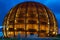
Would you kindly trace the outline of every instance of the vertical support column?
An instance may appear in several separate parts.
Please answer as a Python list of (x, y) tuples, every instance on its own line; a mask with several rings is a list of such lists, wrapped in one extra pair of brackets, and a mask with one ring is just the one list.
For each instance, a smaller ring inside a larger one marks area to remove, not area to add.
[[(5, 30), (6, 30), (6, 37), (8, 37), (8, 35), (7, 34), (9, 34), (7, 33), (8, 31), (7, 31), (7, 25), (9, 25), (9, 24), (7, 24), (7, 21), (9, 21), (8, 19), (10, 18), (8, 16), (9, 16), (9, 14), (6, 16), (8, 18), (6, 20)], [(10, 12), (9, 12), (10, 13)], [(9, 26), (8, 27), (9, 27)]]
[(46, 7), (44, 5), (44, 9), (46, 13), (46, 15), (48, 19), (47, 26), (48, 24), (48, 34), (47, 34), (49, 38), (50, 34), (49, 35), (50, 31), (50, 24), (49, 15)]
[[(53, 31), (54, 29), (53, 34), (55, 37), (56, 35), (56, 31), (57, 33), (56, 29), (59, 30), (57, 28), (56, 19), (54, 14), (50, 14), (52, 15), (53, 19), (53, 24), (54, 22), (53, 26), (54, 25), (53, 29), (54, 27)], [(51, 13), (51, 11), (49, 12)]]
[(37, 10), (35, 11), (37, 11), (38, 19), (38, 38), (40, 35), (40, 18), (38, 10), (38, 6), (39, 5), (35, 4)]
[(16, 8), (14, 14), (15, 12), (14, 17), (14, 19), (13, 22), (14, 20), (13, 25), (14, 36), (15, 38), (15, 28), (14, 30), (15, 26), (15, 20), (17, 11), (19, 7), (19, 5), (17, 5), (18, 7), (17, 8), (15, 7)]
[(6, 37), (8, 37), (7, 33), (6, 26), (5, 27)]
[[(5, 27), (6, 37), (9, 37), (7, 35), (6, 24)], [(7, 21), (6, 19), (6, 23), (7, 25)]]
[(28, 7), (28, 3), (26, 3), (26, 8), (25, 17), (25, 37), (27, 37), (27, 29), (26, 31), (27, 25), (26, 21), (27, 19), (27, 12), (28, 8), (27, 7)]

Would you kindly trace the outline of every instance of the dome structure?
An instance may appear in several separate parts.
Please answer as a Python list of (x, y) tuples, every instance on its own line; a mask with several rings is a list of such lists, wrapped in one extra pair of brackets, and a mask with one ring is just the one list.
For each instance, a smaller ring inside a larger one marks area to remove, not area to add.
[(36, 2), (25, 2), (18, 4), (18, 5), (11, 9), (5, 17), (3, 25), (4, 27), (3, 28), (3, 32), (5, 37), (17, 37), (18, 35), (19, 33), (21, 37), (28, 37), (28, 35), (37, 35), (37, 37), (53, 37), (57, 35), (58, 31), (57, 22), (55, 17), (53, 13), (44, 5), (40, 3)]

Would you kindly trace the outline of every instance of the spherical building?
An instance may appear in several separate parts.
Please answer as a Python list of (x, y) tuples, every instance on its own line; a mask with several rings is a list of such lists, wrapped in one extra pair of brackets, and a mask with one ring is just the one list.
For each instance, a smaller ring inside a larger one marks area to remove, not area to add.
[(55, 37), (53, 36), (57, 35), (58, 31), (57, 22), (55, 17), (51, 11), (44, 5), (40, 4), (42, 3), (32, 2), (25, 2), (18, 4), (18, 5), (11, 9), (7, 15), (6, 16), (4, 20), (3, 27), (4, 25), (3, 30), (3, 32), (5, 37), (17, 37), (18, 35), (19, 33), (21, 37), (28, 37), (28, 35), (37, 35), (37, 37)]

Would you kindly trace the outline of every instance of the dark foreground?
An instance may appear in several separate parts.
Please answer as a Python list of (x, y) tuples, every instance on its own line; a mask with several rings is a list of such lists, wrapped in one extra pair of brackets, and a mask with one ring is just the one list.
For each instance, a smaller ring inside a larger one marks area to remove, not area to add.
[(0, 38), (0, 40), (60, 40), (60, 38), (59, 38), (53, 37), (55, 38)]

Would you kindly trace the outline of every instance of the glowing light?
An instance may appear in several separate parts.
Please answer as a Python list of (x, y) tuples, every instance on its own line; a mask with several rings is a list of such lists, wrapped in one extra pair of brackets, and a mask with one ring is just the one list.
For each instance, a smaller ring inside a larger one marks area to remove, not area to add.
[(38, 14), (36, 14), (36, 17), (38, 17)]
[(13, 34), (13, 32), (10, 33)]
[(48, 19), (48, 14), (47, 17)]
[(52, 33), (55, 34), (55, 32)]
[(39, 23), (39, 21), (36, 22)]
[(16, 19), (15, 22), (16, 23), (17, 23)]
[(8, 31), (8, 28), (7, 29)]
[(17, 29), (15, 28), (14, 28), (15, 30)]
[(10, 34), (10, 32), (7, 33)]
[(27, 15), (28, 17), (28, 12)]
[(9, 23), (7, 20), (7, 25)]
[[(39, 37), (47, 37), (47, 34), (48, 36), (51, 36), (51, 35), (56, 35), (57, 31), (56, 30), (57, 30), (57, 24), (55, 20), (55, 18), (54, 15), (52, 15), (52, 12), (50, 12), (50, 10), (46, 8), (45, 6), (42, 5), (39, 5), (38, 3), (37, 4), (35, 2), (32, 2), (31, 3), (30, 2), (28, 3), (28, 2), (26, 3), (24, 2), (23, 4), (19, 4), (19, 6), (18, 5), (15, 8), (11, 9), (11, 11), (9, 13), (6, 17), (4, 21), (4, 23), (3, 23), (6, 27), (3, 28), (3, 30), (5, 32), (5, 34), (8, 34), (6, 36), (10, 37), (10, 36), (13, 36), (14, 37), (14, 36), (17, 36), (19, 32), (22, 36), (27, 35), (28, 36), (28, 34), (30, 35), (31, 33), (39, 35)], [(53, 34), (49, 35), (50, 34), (49, 32), (51, 32)], [(29, 6), (26, 8), (27, 5)], [(54, 24), (52, 25), (52, 23)], [(27, 33), (25, 34), (25, 32)], [(31, 4), (33, 4), (31, 5)], [(20, 7), (20, 6), (22, 6)], [(32, 7), (32, 6), (34, 6)], [(42, 6), (40, 7), (40, 6)], [(5, 30), (5, 29), (7, 29)], [(20, 29), (22, 29), (20, 30)], [(16, 30), (14, 31), (14, 30)], [(34, 30), (32, 31), (32, 30)], [(14, 34), (14, 33), (16, 33)], [(15, 14), (15, 15), (14, 15)], [(51, 16), (51, 17), (50, 16)], [(17, 30), (18, 29), (18, 30)], [(26, 32), (27, 31), (27, 32)], [(6, 32), (7, 32), (7, 33)], [(39, 34), (40, 34), (40, 35)], [(5, 36), (5, 35), (4, 36)], [(41, 36), (40, 36), (41, 35)]]
[(49, 25), (49, 22), (48, 23)]
[(15, 16), (18, 17), (18, 15)]

